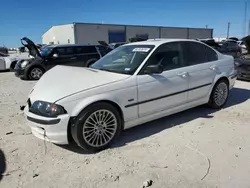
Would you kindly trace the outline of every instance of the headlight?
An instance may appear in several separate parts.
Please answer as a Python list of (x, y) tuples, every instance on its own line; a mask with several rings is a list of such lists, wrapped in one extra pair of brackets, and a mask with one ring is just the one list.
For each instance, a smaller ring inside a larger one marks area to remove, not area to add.
[(30, 109), (30, 112), (33, 112), (35, 114), (47, 117), (57, 117), (58, 115), (65, 114), (66, 112), (62, 106), (55, 104), (47, 102), (41, 101), (35, 101), (32, 105)]
[(24, 60), (21, 64), (21, 66), (20, 64), (21, 68), (24, 68), (28, 65), (29, 61), (28, 60)]

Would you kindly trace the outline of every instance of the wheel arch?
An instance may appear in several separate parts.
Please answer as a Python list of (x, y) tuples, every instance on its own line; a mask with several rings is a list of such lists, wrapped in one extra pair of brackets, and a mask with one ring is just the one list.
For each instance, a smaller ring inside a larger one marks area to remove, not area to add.
[(224, 80), (228, 83), (228, 86), (230, 82), (229, 81), (228, 76), (227, 78), (224, 74), (223, 76), (217, 78), (215, 82), (214, 83), (214, 87), (219, 81)]
[(215, 86), (218, 82), (222, 80), (226, 80), (226, 81), (228, 84), (229, 87), (229, 82), (230, 84), (228, 77), (227, 76), (223, 74), (224, 75), (217, 76), (214, 80), (213, 87), (211, 87), (211, 89), (209, 93), (209, 99)]
[(119, 113), (121, 117), (123, 123), (124, 121), (124, 114), (122, 109), (118, 102), (113, 101), (115, 100), (105, 99), (100, 99), (102, 98), (95, 100), (94, 99), (90, 100), (85, 100), (79, 103), (72, 111), (71, 116), (73, 117), (77, 117), (82, 111), (91, 106), (98, 103), (107, 103), (115, 107)]
[[(68, 141), (70, 142), (74, 142), (73, 136), (72, 135), (71, 126), (74, 122), (77, 116), (81, 114), (84, 110), (93, 105), (99, 103), (107, 103), (115, 107), (118, 111), (120, 115), (122, 124), (122, 130), (124, 130), (124, 115), (122, 109), (118, 103), (111, 100), (105, 99), (99, 99), (101, 100), (92, 101), (88, 103), (83, 103), (86, 105), (80, 105), (83, 107), (79, 108), (79, 104), (78, 107), (74, 108), (72, 113), (71, 114), (71, 120), (69, 122), (67, 130), (68, 134)], [(82, 104), (81, 102), (80, 104)]]

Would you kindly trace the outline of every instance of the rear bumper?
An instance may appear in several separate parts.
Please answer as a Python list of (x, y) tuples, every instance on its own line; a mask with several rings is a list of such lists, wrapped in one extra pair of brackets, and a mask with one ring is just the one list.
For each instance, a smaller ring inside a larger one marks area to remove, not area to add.
[(237, 70), (233, 70), (235, 71), (230, 75), (228, 76), (229, 82), (229, 89), (232, 89), (234, 87), (236, 79), (237, 79), (237, 74), (238, 76)]

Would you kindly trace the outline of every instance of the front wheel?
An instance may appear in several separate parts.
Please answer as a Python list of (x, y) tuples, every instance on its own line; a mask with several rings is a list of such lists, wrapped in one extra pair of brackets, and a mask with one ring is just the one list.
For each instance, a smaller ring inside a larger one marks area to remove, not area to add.
[(108, 148), (113, 141), (118, 137), (121, 131), (122, 127), (122, 120), (120, 115), (117, 109), (113, 105), (106, 103), (100, 102), (102, 103), (97, 103), (92, 105), (88, 107), (81, 113), (79, 115), (76, 119), (74, 125), (71, 126), (71, 130), (72, 136), (76, 143), (82, 148), (87, 151), (92, 152), (96, 152)]
[(226, 103), (228, 98), (229, 92), (229, 90), (228, 81), (223, 79), (224, 80), (219, 80), (215, 85), (213, 89), (210, 97), (209, 104), (212, 108), (219, 109), (223, 107)]
[(39, 67), (34, 67), (32, 68), (31, 68), (28, 75), (31, 80), (39, 80), (41, 78), (45, 71), (41, 68)]

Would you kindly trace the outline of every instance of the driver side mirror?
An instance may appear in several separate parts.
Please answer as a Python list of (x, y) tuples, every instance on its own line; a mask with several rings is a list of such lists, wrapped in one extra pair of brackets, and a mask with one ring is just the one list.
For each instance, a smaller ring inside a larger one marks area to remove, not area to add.
[(60, 56), (57, 54), (53, 54), (53, 58), (58, 58)]
[(144, 73), (149, 74), (161, 74), (163, 71), (163, 66), (161, 65), (149, 65), (149, 67), (148, 65), (144, 71)]

